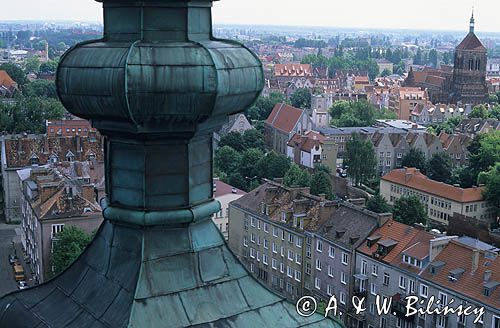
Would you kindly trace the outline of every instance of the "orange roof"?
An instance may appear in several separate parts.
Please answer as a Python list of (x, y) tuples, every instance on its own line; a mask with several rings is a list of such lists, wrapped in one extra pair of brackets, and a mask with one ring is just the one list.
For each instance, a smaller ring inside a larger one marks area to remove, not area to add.
[[(433, 261), (441, 261), (445, 263), (443, 267), (434, 275), (427, 270), (421, 274), (422, 277), (439, 285), (472, 298), (496, 308), (500, 308), (500, 287), (496, 287), (490, 296), (483, 295), (484, 282), (484, 275), (487, 270), (491, 271), (491, 275), (490, 282), (500, 282), (500, 256), (494, 256), (491, 258), (485, 257), (485, 251), (481, 250), (477, 250), (478, 262), (477, 268), (473, 273), (473, 258), (475, 250), (471, 247), (455, 241), (451, 241), (440, 253)], [(450, 275), (449, 271), (460, 268), (465, 270), (456, 282), (451, 282), (448, 277)]]
[(0, 70), (0, 86), (3, 86), (8, 88), (17, 87), (17, 83), (13, 80), (5, 70)]
[(288, 63), (286, 64), (276, 64), (274, 68), (274, 75), (277, 76), (312, 76), (312, 69), (311, 64)]
[(297, 146), (295, 145), (300, 145), (300, 149), (309, 153), (313, 147), (322, 145), (326, 137), (315, 131), (306, 131), (303, 135), (296, 133), (290, 140), (287, 144), (292, 147)]
[(459, 202), (474, 202), (483, 200), (482, 193), (484, 189), (483, 187), (469, 188), (462, 188), (439, 182), (430, 179), (415, 168), (404, 168), (393, 170), (381, 178), (381, 179), (395, 183), (444, 198)]
[(269, 124), (275, 128), (287, 133), (290, 133), (296, 125), (301, 116), (303, 112), (302, 110), (283, 103), (276, 104), (268, 118), (267, 117), (266, 123)]
[(378, 242), (389, 239), (397, 243), (391, 251), (385, 256), (379, 259), (383, 262), (411, 269), (408, 265), (402, 263), (402, 255), (406, 254), (421, 260), (427, 256), (429, 252), (429, 241), (435, 237), (427, 232), (393, 220), (389, 220), (381, 227), (372, 233), (370, 237), (375, 237), (379, 238), (377, 242), (373, 243), (370, 248), (365, 241), (358, 249), (358, 251), (366, 255), (371, 256), (378, 249)]

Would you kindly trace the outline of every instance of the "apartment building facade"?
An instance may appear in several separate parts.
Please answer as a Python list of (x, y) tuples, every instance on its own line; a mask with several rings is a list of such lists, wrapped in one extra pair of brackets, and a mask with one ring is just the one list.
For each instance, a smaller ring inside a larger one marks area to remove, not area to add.
[(438, 226), (447, 226), (454, 213), (458, 213), (487, 223), (494, 222), (496, 218), (494, 210), (483, 198), (482, 193), (485, 187), (462, 188), (429, 179), (416, 168), (403, 168), (393, 170), (381, 178), (380, 183), (380, 194), (387, 200), (390, 205), (394, 204), (395, 200), (403, 196), (416, 195), (425, 207), (431, 224)]

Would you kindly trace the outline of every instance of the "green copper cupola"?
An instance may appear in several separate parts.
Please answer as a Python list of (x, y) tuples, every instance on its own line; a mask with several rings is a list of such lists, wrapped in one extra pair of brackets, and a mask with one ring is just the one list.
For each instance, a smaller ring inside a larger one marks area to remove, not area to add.
[(0, 299), (0, 327), (87, 327), (98, 328), (191, 327), (342, 327), (336, 322), (318, 315), (300, 317), (294, 306), (268, 290), (255, 280), (228, 248), (221, 234), (210, 218), (221, 207), (212, 196), (212, 133), (221, 125), (229, 114), (240, 112), (249, 107), (260, 93), (264, 83), (261, 63), (253, 53), (239, 43), (213, 38), (211, 27), (211, 0), (102, 0), (104, 11), (104, 35), (103, 39), (80, 43), (72, 48), (61, 58), (56, 81), (59, 98), (69, 112), (89, 120), (106, 137), (105, 152), (106, 200), (102, 202), (104, 221), (91, 244), (77, 260), (63, 273), (40, 286), (9, 294)]

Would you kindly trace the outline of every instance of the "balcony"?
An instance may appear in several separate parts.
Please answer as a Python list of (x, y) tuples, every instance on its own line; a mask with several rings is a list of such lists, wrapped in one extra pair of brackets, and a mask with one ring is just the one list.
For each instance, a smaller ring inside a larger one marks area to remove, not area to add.
[(392, 296), (392, 301), (391, 312), (395, 313), (396, 317), (397, 317), (409, 322), (414, 322), (416, 317), (416, 315), (408, 316), (406, 316), (406, 295), (399, 293), (396, 294)]

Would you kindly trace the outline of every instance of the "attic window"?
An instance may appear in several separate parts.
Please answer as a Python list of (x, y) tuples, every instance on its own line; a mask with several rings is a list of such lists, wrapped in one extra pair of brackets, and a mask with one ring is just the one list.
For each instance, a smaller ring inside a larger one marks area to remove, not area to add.
[(461, 277), (465, 270), (461, 268), (459, 268), (449, 271), (448, 280), (452, 282), (454, 282), (458, 280)]
[(445, 262), (441, 261), (438, 261), (431, 263), (429, 268), (429, 272), (433, 275), (437, 274), (441, 268), (445, 265)]
[(483, 295), (489, 297), (490, 295), (490, 289), (485, 287), (483, 289)]

